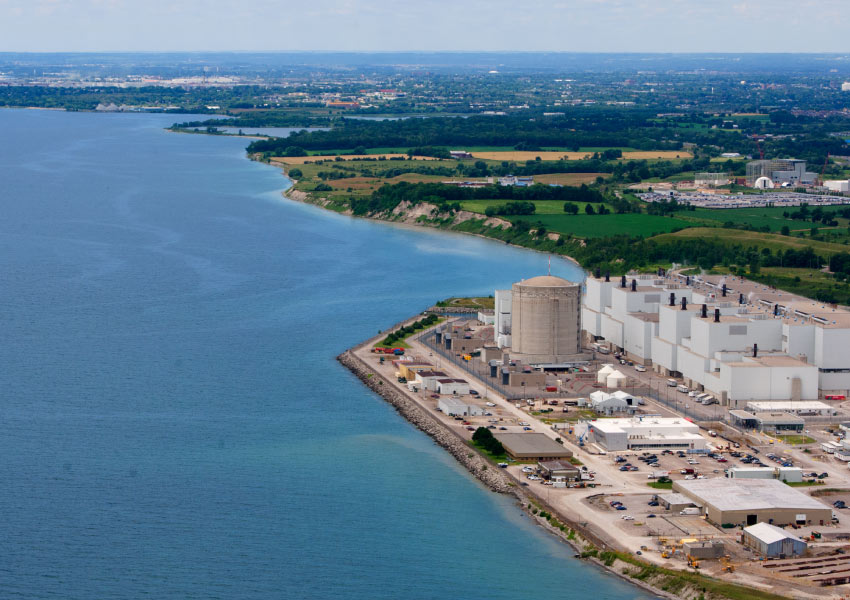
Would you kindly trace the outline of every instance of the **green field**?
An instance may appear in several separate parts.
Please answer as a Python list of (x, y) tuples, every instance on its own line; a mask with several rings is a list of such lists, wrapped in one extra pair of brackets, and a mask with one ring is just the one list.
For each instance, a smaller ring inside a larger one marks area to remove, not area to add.
[[(712, 225), (711, 221), (715, 222), (720, 226), (727, 222), (732, 222), (738, 224), (747, 223), (756, 228), (768, 227), (772, 231), (780, 231), (783, 226), (788, 226), (791, 231), (800, 230), (808, 231), (813, 227), (825, 228), (821, 225), (805, 221), (787, 219), (783, 217), (783, 212), (787, 212), (790, 208), (780, 207), (765, 208), (715, 209), (702, 209), (698, 208), (694, 211), (686, 212), (678, 215), (686, 219), (694, 218)], [(839, 219), (839, 223), (845, 224), (847, 220)]]
[(545, 214), (522, 217), (511, 217), (511, 220), (524, 219), (534, 223), (540, 222), (549, 230), (582, 238), (601, 237), (624, 234), (636, 236), (649, 236), (669, 232), (682, 227), (687, 227), (689, 223), (680, 219), (660, 216), (634, 213), (598, 215), (567, 215), (562, 212), (558, 214)]
[(656, 236), (654, 239), (660, 242), (669, 241), (676, 239), (705, 239), (733, 245), (755, 246), (759, 248), (769, 248), (773, 251), (790, 249), (800, 250), (810, 247), (818, 254), (826, 256), (842, 252), (847, 252), (850, 247), (841, 244), (775, 234), (733, 229), (694, 227), (676, 232)]
[[(536, 211), (534, 215), (528, 215), (524, 217), (528, 220), (533, 220), (539, 215), (565, 215), (563, 208), (565, 201), (555, 200), (534, 201)], [(463, 210), (484, 214), (487, 207), (505, 205), (509, 200), (470, 200), (461, 203)], [(581, 210), (585, 209), (583, 204), (578, 207)], [(598, 208), (599, 204), (594, 204), (594, 208)], [(605, 205), (610, 211), (611, 205)]]

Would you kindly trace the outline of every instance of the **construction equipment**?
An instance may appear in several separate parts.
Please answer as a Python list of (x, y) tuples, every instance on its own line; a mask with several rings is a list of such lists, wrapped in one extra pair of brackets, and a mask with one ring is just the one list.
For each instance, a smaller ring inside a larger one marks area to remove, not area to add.
[(735, 571), (735, 567), (730, 561), (728, 556), (724, 556), (719, 559), (722, 566), (722, 571), (725, 572), (732, 573)]
[(821, 171), (819, 179), (817, 183), (819, 186), (823, 186), (824, 182), (824, 175), (829, 161), (830, 155), (830, 153), (828, 152), (825, 159), (824, 164)]
[(695, 569), (700, 569), (699, 562), (696, 558), (689, 554), (688, 554), (686, 558), (687, 558), (687, 562), (689, 567), (691, 567)]

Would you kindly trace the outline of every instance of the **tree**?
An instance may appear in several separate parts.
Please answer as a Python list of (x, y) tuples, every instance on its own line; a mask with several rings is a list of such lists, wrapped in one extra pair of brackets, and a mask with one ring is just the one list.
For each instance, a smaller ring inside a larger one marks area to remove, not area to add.
[(298, 157), (307, 156), (307, 152), (302, 147), (296, 146), (289, 146), (284, 150), (284, 155), (288, 157)]
[(367, 154), (367, 151), (365, 147), (361, 145), (358, 145), (353, 149), (352, 154), (359, 155), (363, 155)]
[(577, 205), (573, 203), (569, 202), (565, 203), (563, 208), (565, 213), (574, 215), (578, 213), (578, 209), (579, 210)]
[(595, 214), (595, 212), (594, 208), (591, 204), (587, 203), (585, 207), (585, 212), (587, 215), (591, 215)]
[(297, 179), (302, 177), (303, 173), (300, 169), (296, 168), (292, 168), (291, 170), (290, 168), (288, 175), (292, 178)]
[(791, 235), (790, 234), (790, 230), (789, 226), (785, 225), (781, 228), (781, 234), (785, 236)]

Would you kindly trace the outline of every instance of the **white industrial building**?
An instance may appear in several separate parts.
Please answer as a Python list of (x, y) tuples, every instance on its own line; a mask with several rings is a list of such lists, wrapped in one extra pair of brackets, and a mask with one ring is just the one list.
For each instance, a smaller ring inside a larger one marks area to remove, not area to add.
[(643, 450), (660, 450), (667, 449), (694, 452), (704, 452), (706, 448), (706, 440), (700, 435), (698, 426), (692, 422), (679, 418), (645, 417), (602, 419), (588, 422), (588, 433), (592, 435), (594, 441), (608, 451)]
[(495, 290), (494, 298), (495, 314), (495, 336), (497, 344), (499, 348), (509, 348), (511, 344), (511, 290)]
[(598, 413), (608, 415), (616, 413), (627, 412), (636, 402), (633, 396), (619, 390), (611, 394), (601, 391), (595, 391), (591, 393), (587, 405)]
[(470, 387), (468, 382), (462, 379), (448, 378), (443, 378), (436, 381), (436, 390), (439, 394), (456, 395), (462, 395), (469, 394)]
[(797, 467), (780, 467), (735, 467), (731, 468), (726, 471), (726, 477), (732, 479), (777, 479), (788, 483), (803, 482), (803, 472), (801, 468)]
[(837, 410), (824, 402), (816, 401), (761, 401), (747, 403), (747, 409), (756, 412), (783, 412), (800, 415), (831, 416), (837, 414)]
[(612, 281), (599, 277), (588, 277), (582, 305), (582, 322), (588, 342), (603, 343), (666, 376), (681, 377), (689, 388), (710, 393), (724, 405), (743, 408), (748, 402), (779, 400), (817, 400), (820, 392), (847, 392), (850, 388), (850, 355), (841, 349), (850, 347), (850, 312), (741, 279), (712, 276), (700, 278), (641, 275)]
[(460, 399), (452, 397), (446, 397), (438, 399), (438, 407), (445, 415), (460, 416), (480, 416), (484, 414), (484, 409), (478, 406), (466, 402)]
[(804, 555), (807, 549), (807, 543), (800, 538), (776, 526), (762, 522), (743, 529), (741, 542), (745, 546), (764, 556), (772, 558), (783, 558)]
[(834, 180), (830, 181), (824, 181), (823, 183), (824, 187), (833, 192), (845, 193), (850, 192), (850, 180)]

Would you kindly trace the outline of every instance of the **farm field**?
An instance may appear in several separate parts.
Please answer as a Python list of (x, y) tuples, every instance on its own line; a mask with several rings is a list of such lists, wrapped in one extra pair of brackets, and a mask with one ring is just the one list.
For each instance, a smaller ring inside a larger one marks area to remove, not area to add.
[(771, 207), (765, 208), (715, 209), (702, 209), (698, 208), (694, 211), (681, 214), (683, 218), (692, 217), (699, 220), (714, 221), (721, 226), (726, 222), (741, 223), (747, 223), (756, 228), (767, 226), (772, 231), (780, 231), (782, 227), (787, 225), (791, 231), (800, 230), (808, 231), (812, 226), (824, 229), (822, 225), (809, 222), (784, 218), (782, 213), (790, 210), (786, 207)]
[(524, 217), (509, 217), (512, 221), (523, 219), (536, 223), (541, 222), (549, 231), (569, 234), (575, 237), (584, 238), (602, 237), (621, 234), (646, 236), (650, 236), (688, 226), (687, 222), (674, 218), (636, 213), (597, 215), (567, 215), (562, 212), (558, 214), (541, 214)]
[(790, 249), (799, 250), (811, 247), (815, 252), (824, 256), (842, 252), (847, 252), (850, 247), (842, 244), (818, 241), (807, 238), (799, 238), (769, 233), (764, 233), (734, 229), (699, 227), (693, 227), (673, 233), (667, 233), (652, 238), (661, 242), (677, 239), (709, 239), (733, 245), (755, 246), (759, 248), (769, 248), (774, 251)]
[[(525, 216), (526, 219), (533, 219), (540, 215), (565, 215), (563, 208), (565, 202), (560, 200), (537, 200), (533, 202), (536, 208), (535, 214)], [(484, 214), (487, 207), (504, 205), (511, 201), (495, 199), (491, 200), (484, 199), (482, 200), (473, 200), (461, 202), (462, 209), (483, 214)], [(596, 204), (593, 206), (597, 207), (600, 205)], [(581, 210), (584, 205), (580, 205)], [(605, 206), (610, 209), (609, 205)]]
[(589, 184), (595, 182), (596, 178), (600, 176), (604, 178), (610, 177), (610, 175), (605, 173), (555, 173), (551, 174), (542, 174), (534, 176), (534, 183), (555, 184), (569, 186), (578, 186), (582, 184)]

